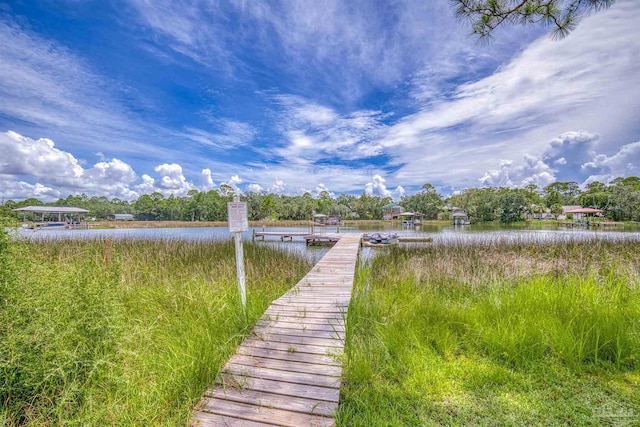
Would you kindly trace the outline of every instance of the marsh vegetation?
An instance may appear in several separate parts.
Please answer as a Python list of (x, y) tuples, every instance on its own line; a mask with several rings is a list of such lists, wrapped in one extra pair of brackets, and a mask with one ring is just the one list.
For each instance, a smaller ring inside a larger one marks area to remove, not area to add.
[(311, 268), (304, 259), (265, 247), (245, 245), (246, 270), (248, 287), (248, 317), (244, 317), (240, 307), (236, 283), (234, 249), (231, 243), (170, 240), (64, 240), (27, 243), (10, 241), (3, 234), (0, 248), (0, 425), (79, 425), (148, 426), (185, 425), (194, 406), (206, 387), (212, 384), (216, 374), (272, 300), (282, 294)]
[(429, 425), (624, 425), (640, 420), (640, 241), (592, 241), (581, 242), (515, 243), (499, 242), (452, 244), (415, 249), (396, 249), (377, 257), (360, 271), (357, 288), (349, 310), (346, 359), (338, 424), (346, 426)]
[[(396, 248), (362, 262), (350, 308), (338, 426), (431, 425), (613, 425), (632, 422), (640, 418), (640, 240), (537, 241), (487, 240), (483, 242), (445, 242), (421, 248)], [(143, 240), (120, 239), (17, 241), (0, 232), (0, 425), (185, 425), (198, 398), (267, 307), (310, 269), (308, 260), (264, 246), (247, 244), (245, 250), (249, 302), (247, 318), (240, 311), (235, 278), (234, 248), (230, 243), (163, 239)]]

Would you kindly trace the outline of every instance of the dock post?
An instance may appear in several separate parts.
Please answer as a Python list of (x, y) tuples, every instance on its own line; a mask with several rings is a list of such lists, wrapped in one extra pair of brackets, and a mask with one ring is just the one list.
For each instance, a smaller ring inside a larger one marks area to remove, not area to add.
[(234, 234), (238, 289), (246, 322), (247, 318), (246, 293), (245, 274), (243, 248), (242, 239), (242, 232), (249, 230), (248, 224), (247, 203), (240, 202), (239, 195), (235, 194), (233, 202), (227, 202), (227, 210), (229, 231)]

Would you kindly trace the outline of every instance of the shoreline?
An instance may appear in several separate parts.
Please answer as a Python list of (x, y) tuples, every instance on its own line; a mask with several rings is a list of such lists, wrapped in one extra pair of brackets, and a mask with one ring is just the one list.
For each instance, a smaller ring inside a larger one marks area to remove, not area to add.
[[(213, 227), (228, 227), (227, 221), (91, 221), (87, 223), (91, 229), (118, 229), (141, 228), (190, 228)], [(290, 220), (284, 220), (282, 221), (249, 221), (249, 227), (306, 227), (310, 225), (310, 221)], [(351, 220), (340, 223), (340, 227), (359, 226), (368, 226), (393, 225), (393, 221), (377, 220)], [(449, 221), (435, 221), (423, 221), (423, 224), (431, 224), (435, 225), (442, 224), (449, 224)], [(336, 227), (332, 224), (330, 227)]]

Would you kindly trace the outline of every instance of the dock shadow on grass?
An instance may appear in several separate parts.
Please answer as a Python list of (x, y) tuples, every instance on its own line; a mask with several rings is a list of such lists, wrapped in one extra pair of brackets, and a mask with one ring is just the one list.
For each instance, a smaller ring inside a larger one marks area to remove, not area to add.
[[(541, 246), (498, 244), (490, 248), (482, 245), (408, 250), (398, 249), (377, 258), (360, 275), (358, 291), (352, 300), (349, 314), (344, 382), (337, 420), (339, 426), (523, 425), (640, 425), (640, 242), (608, 242), (594, 241), (581, 244), (556, 242)], [(555, 265), (569, 266), (560, 271)]]

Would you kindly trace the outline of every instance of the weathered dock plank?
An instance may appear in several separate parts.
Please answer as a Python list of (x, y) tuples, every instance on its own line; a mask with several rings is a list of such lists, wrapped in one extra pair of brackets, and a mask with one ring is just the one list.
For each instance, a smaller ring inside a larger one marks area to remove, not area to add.
[(258, 378), (276, 381), (284, 381), (292, 383), (307, 385), (313, 385), (322, 387), (335, 388), (340, 386), (340, 376), (330, 376), (322, 374), (317, 374), (293, 372), (262, 367), (257, 367), (228, 363), (226, 367), (225, 373), (232, 373), (236, 375)]
[(289, 372), (311, 373), (312, 374), (324, 375), (332, 377), (339, 377), (341, 374), (341, 367), (337, 366), (317, 365), (306, 363), (287, 361), (280, 361), (280, 360), (236, 354), (229, 361), (230, 364), (236, 364), (248, 366), (262, 367), (280, 370), (285, 370)]
[(290, 361), (308, 363), (312, 363), (321, 365), (342, 366), (335, 356), (313, 354), (274, 350), (241, 345), (237, 351), (240, 354), (275, 359), (286, 361)]
[(301, 353), (319, 355), (329, 355), (329, 356), (342, 354), (342, 347), (338, 347), (334, 346), (330, 347), (304, 344), (299, 344), (287, 343), (272, 341), (268, 341), (252, 338), (247, 338), (243, 344), (255, 348), (269, 350), (277, 350), (292, 353)]
[[(330, 387), (323, 387), (315, 385), (291, 383), (280, 380), (270, 380), (241, 375), (237, 375), (225, 372), (221, 374), (221, 389), (227, 389), (252, 390), (260, 392), (277, 394), (292, 397), (301, 397), (318, 401), (319, 402), (333, 402), (337, 403), (339, 399), (339, 389)], [(215, 388), (214, 390), (214, 399), (215, 397)]]
[[(278, 327), (290, 329), (334, 331), (345, 331), (342, 319), (315, 319), (309, 318), (301, 319), (297, 319), (286, 316), (280, 316), (268, 319), (266, 318), (257, 322), (256, 326), (265, 328)], [(270, 331), (264, 330), (261, 332), (268, 332)]]
[[(255, 426), (256, 421), (262, 425), (294, 427), (307, 426), (331, 426), (335, 424), (332, 418), (320, 415), (313, 415), (287, 410), (274, 409), (269, 407), (250, 404), (240, 403), (219, 398), (206, 399), (201, 411), (200, 410), (194, 417), (199, 423), (199, 425), (209, 425), (203, 423), (199, 413), (203, 412), (230, 418), (238, 420), (235, 426)], [(228, 424), (211, 424), (225, 426)], [(239, 422), (246, 419), (247, 423)], [(215, 418), (211, 421), (218, 422)]]
[(346, 235), (325, 235), (322, 240), (337, 240), (335, 245), (296, 286), (272, 304), (222, 370), (214, 387), (206, 392), (192, 417), (192, 425), (207, 426), (335, 426), (333, 417), (339, 401), (340, 380), (342, 369), (340, 357), (344, 348), (347, 310), (350, 300), (361, 237), (359, 234)]
[(262, 334), (254, 334), (255, 338), (271, 342), (275, 342), (297, 344), (304, 344), (328, 347), (340, 347), (344, 346), (343, 340), (336, 338), (321, 338), (305, 336), (298, 336), (281, 333), (274, 333), (270, 331), (270, 332)]
[[(319, 402), (315, 400), (298, 397), (286, 396), (271, 393), (259, 392), (252, 390), (241, 390), (228, 388), (216, 391), (216, 393), (221, 393), (224, 399), (241, 403), (252, 404), (258, 406), (265, 406), (271, 408), (289, 410), (316, 415), (331, 416), (332, 403), (328, 402)], [(213, 397), (213, 391), (208, 391), (209, 395)]]

